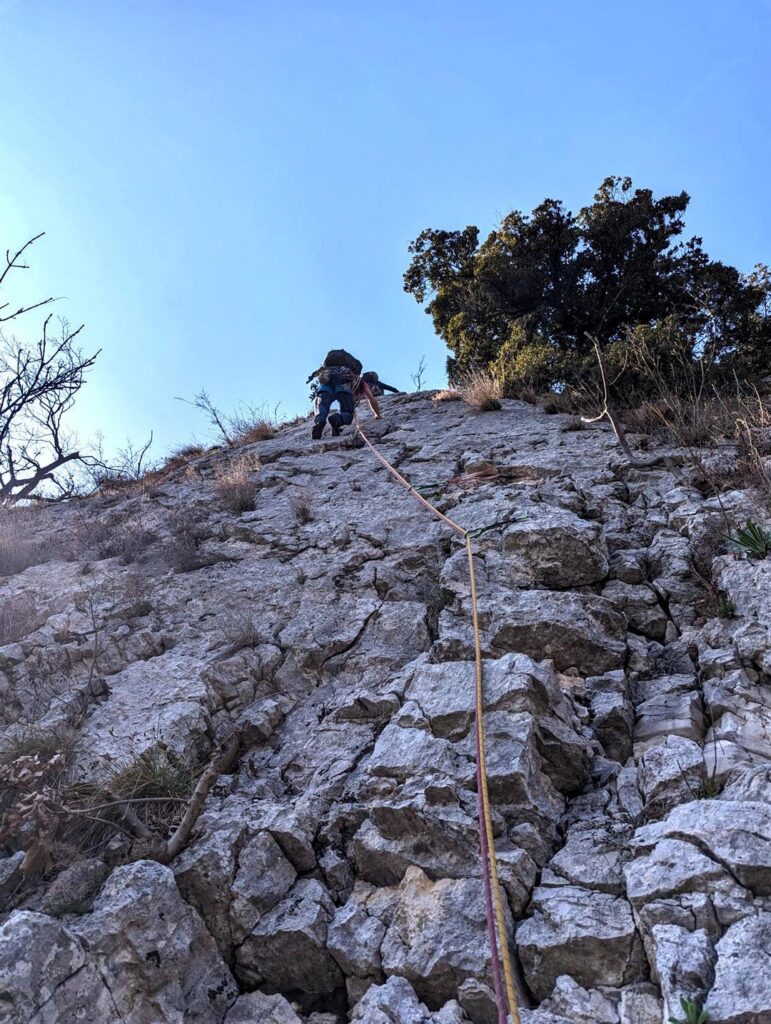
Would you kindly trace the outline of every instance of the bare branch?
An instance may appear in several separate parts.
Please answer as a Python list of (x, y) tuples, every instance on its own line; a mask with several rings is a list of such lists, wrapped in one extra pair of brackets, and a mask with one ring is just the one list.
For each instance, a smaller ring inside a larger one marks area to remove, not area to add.
[(623, 427), (614, 415), (610, 408), (609, 391), (605, 364), (600, 345), (596, 337), (587, 333), (587, 338), (592, 342), (600, 371), (603, 395), (603, 406), (601, 412), (596, 417), (581, 417), (582, 422), (591, 423), (597, 422), (603, 418), (607, 418), (625, 455), (629, 461), (630, 465), (635, 466), (639, 465), (626, 439)]

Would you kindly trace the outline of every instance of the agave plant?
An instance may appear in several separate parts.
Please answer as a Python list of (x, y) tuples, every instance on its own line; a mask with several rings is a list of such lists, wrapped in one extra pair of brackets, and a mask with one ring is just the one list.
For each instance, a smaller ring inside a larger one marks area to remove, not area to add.
[(733, 550), (738, 553), (747, 555), (752, 558), (766, 558), (771, 552), (771, 532), (749, 519), (745, 526), (736, 531), (734, 535), (729, 538), (729, 542)]
[(709, 1017), (707, 1011), (702, 1009), (699, 1002), (681, 995), (680, 1002), (684, 1016), (681, 1018), (669, 1017), (670, 1024), (707, 1024)]

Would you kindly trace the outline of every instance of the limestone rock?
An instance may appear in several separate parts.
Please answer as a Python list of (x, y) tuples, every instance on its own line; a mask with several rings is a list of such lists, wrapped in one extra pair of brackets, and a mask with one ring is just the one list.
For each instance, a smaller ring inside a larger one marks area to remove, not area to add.
[(386, 975), (399, 975), (411, 982), (419, 996), (430, 1006), (437, 1007), (455, 996), (458, 988), (467, 977), (489, 984), (490, 968), (481, 878), (442, 879), (432, 883), (418, 868), (409, 868), (399, 889), (399, 900), (381, 946), (382, 966)]
[(705, 1003), (711, 1024), (763, 1024), (771, 1018), (771, 914), (762, 913), (756, 917), (749, 917), (733, 925), (716, 945), (717, 960), (714, 983)]
[(224, 1024), (302, 1024), (301, 1018), (295, 1012), (289, 1002), (279, 994), (269, 995), (258, 992), (252, 992), (238, 997), (224, 1019)]
[(693, 843), (715, 862), (724, 866), (740, 884), (758, 896), (771, 896), (771, 807), (762, 803), (715, 800), (700, 800), (676, 806), (663, 821), (639, 829), (635, 837), (635, 845), (640, 850), (648, 849), (662, 838), (674, 838)]
[(641, 759), (638, 780), (645, 802), (645, 810), (648, 818), (661, 818), (675, 805), (699, 797), (706, 777), (703, 755), (700, 746), (692, 740), (676, 735), (672, 735), (648, 748)]
[(162, 1024), (183, 1019), (193, 1022), (221, 1021), (237, 993), (235, 983), (198, 914), (182, 900), (171, 870), (154, 862), (140, 861), (113, 871), (96, 899), (92, 912), (74, 921), (70, 926), (80, 939), (85, 941), (122, 1019), (133, 1024), (140, 1024), (150, 1017)]
[(555, 889), (537, 888), (533, 896), (532, 907), (533, 915), (517, 927), (517, 945), (528, 985), (538, 999), (544, 999), (550, 995), (559, 976), (567, 973), (579, 984), (587, 988), (602, 986), (619, 986), (641, 979), (643, 966), (642, 944), (636, 929), (629, 904), (621, 897), (566, 885)]
[(236, 969), (239, 976), (251, 984), (261, 984), (284, 991), (297, 991), (315, 994), (331, 992), (342, 985), (342, 975), (327, 946), (327, 928), (334, 912), (334, 907), (325, 889), (315, 879), (300, 879), (281, 902), (260, 918), (258, 924), (236, 951)]
[(703, 930), (690, 931), (673, 925), (657, 925), (652, 928), (651, 943), (653, 972), (659, 983), (663, 996), (665, 1013), (670, 1017), (679, 1016), (681, 1000), (684, 996), (702, 1006), (713, 981), (715, 954), (708, 936)]
[(120, 1011), (95, 962), (85, 951), (77, 938), (59, 922), (45, 915), (26, 911), (15, 911), (0, 927), (0, 1000), (5, 1020), (12, 1024), (72, 1024), (97, 1020), (112, 1024), (128, 1019)]
[(542, 1005), (540, 1009), (547, 1010), (576, 1024), (618, 1024), (619, 1020), (617, 1009), (613, 1002), (597, 990), (588, 991), (580, 986), (570, 976), (564, 975), (557, 978), (552, 994)]

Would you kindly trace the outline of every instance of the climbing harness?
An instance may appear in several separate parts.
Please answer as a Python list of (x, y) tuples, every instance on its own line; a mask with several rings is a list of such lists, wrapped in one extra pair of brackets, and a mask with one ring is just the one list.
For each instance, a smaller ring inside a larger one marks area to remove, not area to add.
[(356, 416), (353, 424), (363, 442), (393, 477), (399, 482), (430, 512), (441, 520), (463, 539), (468, 557), (475, 656), (475, 721), (477, 796), (479, 833), (488, 935), (491, 953), (492, 972), (498, 1013), (498, 1024), (507, 1024), (507, 1005), (511, 1024), (521, 1024), (505, 920), (493, 833), (488, 787), (484, 717), (483, 667), (472, 537), (480, 531), (468, 531), (444, 514), (414, 488), (368, 439)]

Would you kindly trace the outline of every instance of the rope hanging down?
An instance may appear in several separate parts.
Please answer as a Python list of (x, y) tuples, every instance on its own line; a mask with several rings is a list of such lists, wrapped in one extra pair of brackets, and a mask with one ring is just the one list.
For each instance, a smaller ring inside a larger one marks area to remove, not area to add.
[(354, 419), (355, 428), (364, 443), (394, 478), (399, 482), (430, 512), (463, 538), (468, 556), (475, 655), (475, 719), (477, 794), (479, 833), (488, 935), (490, 946), (493, 978), (498, 1014), (498, 1024), (507, 1024), (507, 1006), (512, 1024), (521, 1024), (502, 900), (497, 859), (495, 849), (489, 800), (484, 719), (483, 670), (472, 537), (473, 531), (468, 531), (440, 511), (413, 487), (367, 438), (357, 419)]

